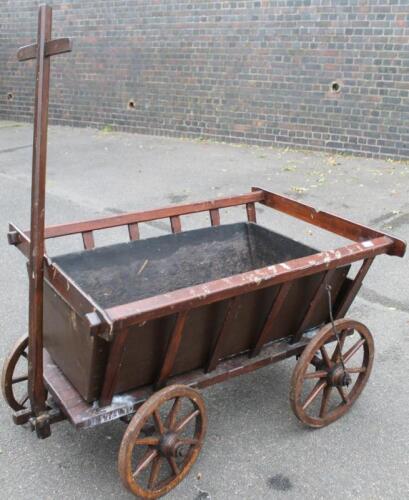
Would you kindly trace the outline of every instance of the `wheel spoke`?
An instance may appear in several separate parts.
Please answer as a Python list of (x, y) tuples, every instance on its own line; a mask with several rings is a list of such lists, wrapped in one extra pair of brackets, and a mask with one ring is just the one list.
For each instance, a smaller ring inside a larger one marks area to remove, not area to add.
[(179, 433), (188, 423), (198, 415), (200, 414), (200, 411), (198, 410), (194, 410), (193, 412), (188, 415), (184, 418), (176, 425), (175, 432)]
[(344, 390), (343, 387), (339, 386), (336, 386), (339, 393), (344, 403), (347, 404), (349, 403), (349, 399)]
[(21, 383), (19, 382), (27, 381), (28, 379), (28, 375), (24, 375), (26, 376), (15, 377), (17, 378), (12, 379), (12, 384)]
[(148, 486), (149, 490), (154, 488), (159, 476), (162, 460), (162, 456), (158, 455), (154, 458), (153, 462), (150, 475)]
[(173, 430), (174, 427), (176, 423), (176, 417), (180, 410), (182, 402), (182, 398), (181, 397), (177, 397), (174, 402), (170, 411), (167, 418), (167, 423), (168, 429)]
[(158, 432), (162, 435), (165, 431), (164, 426), (162, 421), (158, 410), (155, 410), (153, 413), (154, 422)]
[(23, 397), (19, 403), (21, 406), (25, 406), (24, 405), (27, 401), (29, 399), (29, 395), (26, 393)]
[(172, 469), (173, 474), (176, 476), (180, 473), (180, 472), (179, 468), (174, 457), (168, 457), (167, 459)]
[(199, 440), (194, 438), (183, 438), (179, 440), (179, 443), (183, 444), (181, 445), (192, 446), (197, 445), (199, 442)]
[(157, 450), (148, 450), (143, 457), (139, 463), (136, 469), (133, 474), (133, 477), (136, 478), (152, 461), (157, 455), (158, 454)]
[(329, 369), (331, 366), (331, 360), (329, 356), (325, 347), (326, 346), (322, 346), (320, 349), (320, 351), (322, 355), (323, 360)]
[(332, 355), (331, 360), (335, 363), (339, 361), (340, 355), (342, 354), (342, 350), (346, 339), (347, 334), (347, 330), (344, 330), (339, 337), (339, 344), (337, 340), (336, 342), (336, 346)]
[(305, 401), (302, 407), (303, 410), (306, 410), (311, 403), (315, 400), (323, 389), (327, 386), (327, 382), (323, 381), (318, 381), (317, 383), (308, 396)]
[(363, 367), (356, 367), (348, 368), (348, 367), (344, 370), (348, 373), (365, 373), (366, 371), (366, 367), (362, 366)]
[(344, 363), (348, 362), (359, 349), (365, 344), (366, 340), (361, 338), (361, 339), (354, 344), (343, 356), (343, 359)]
[(158, 446), (159, 444), (159, 438), (155, 437), (144, 437), (146, 438), (142, 438), (135, 440), (135, 445), (144, 446)]
[(323, 378), (327, 376), (328, 374), (328, 372), (324, 370), (318, 370), (314, 372), (307, 373), (304, 375), (304, 379), (308, 379)]
[(324, 419), (328, 411), (328, 408), (330, 400), (330, 396), (332, 391), (332, 386), (328, 386), (324, 388), (324, 389), (320, 410), (319, 417)]

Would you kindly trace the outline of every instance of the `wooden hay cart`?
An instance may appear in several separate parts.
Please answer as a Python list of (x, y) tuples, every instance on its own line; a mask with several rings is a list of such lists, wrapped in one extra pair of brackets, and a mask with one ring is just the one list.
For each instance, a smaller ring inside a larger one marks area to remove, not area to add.
[[(48, 97), (50, 56), (72, 50), (70, 39), (51, 40), (51, 7), (40, 6), (37, 44), (19, 49), (19, 60), (36, 58), (37, 78), (34, 127), (31, 229), (24, 232), (11, 223), (7, 239), (29, 259), (29, 335), (19, 340), (4, 364), (2, 380), (3, 396), (14, 411), (13, 420), (19, 425), (29, 422), (40, 438), (48, 437), (53, 423), (67, 418), (76, 428), (89, 428), (118, 418), (129, 422), (119, 452), (119, 473), (126, 488), (142, 498), (156, 498), (170, 491), (185, 477), (198, 456), (205, 437), (207, 422), (205, 404), (198, 390), (291, 356), (299, 357), (291, 382), (290, 401), (297, 418), (311, 427), (323, 427), (348, 412), (366, 384), (372, 368), (374, 348), (371, 332), (361, 323), (344, 317), (375, 257), (380, 254), (404, 256), (405, 242), (380, 232), (259, 188), (240, 196), (47, 227), (44, 222)], [(354, 241), (346, 246), (328, 251), (318, 251), (257, 225), (256, 218), (257, 203)], [(85, 250), (51, 258), (45, 252), (45, 239), (81, 234)], [(95, 248), (93, 232), (124, 225), (129, 233), (129, 242)], [(139, 240), (139, 224), (163, 218), (170, 219), (172, 234)], [(209, 212), (210, 227), (183, 232), (182, 217), (201, 212)], [(244, 205), (248, 221), (221, 225), (220, 209)], [(358, 272), (351, 278), (351, 263), (361, 263)], [(25, 361), (26, 372), (19, 371)]]

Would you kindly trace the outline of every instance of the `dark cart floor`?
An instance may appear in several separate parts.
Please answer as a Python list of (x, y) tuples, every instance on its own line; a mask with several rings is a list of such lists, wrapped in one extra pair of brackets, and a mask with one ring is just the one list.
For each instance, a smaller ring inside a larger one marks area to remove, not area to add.
[(253, 223), (237, 223), (194, 230), (152, 238), (113, 245), (86, 251), (77, 252), (57, 257), (53, 259), (75, 282), (103, 308), (127, 303), (174, 290), (200, 284), (317, 253), (314, 249)]

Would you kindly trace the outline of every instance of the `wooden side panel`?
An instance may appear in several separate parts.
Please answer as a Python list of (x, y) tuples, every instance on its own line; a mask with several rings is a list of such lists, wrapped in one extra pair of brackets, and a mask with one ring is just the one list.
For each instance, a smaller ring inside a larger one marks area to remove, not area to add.
[(104, 373), (108, 351), (108, 343), (98, 337), (91, 337), (87, 323), (52, 289), (46, 281), (44, 299), (44, 346), (54, 361), (86, 401), (94, 401), (101, 391), (101, 384)]
[[(254, 342), (265, 324), (280, 287), (276, 285), (239, 296), (235, 301), (234, 312), (224, 326), (230, 300), (225, 300), (190, 310), (183, 322), (183, 336), (176, 332), (177, 346), (165, 374), (160, 380), (160, 385), (168, 377), (177, 376), (197, 370), (205, 371), (217, 338), (223, 325), (223, 339), (217, 358), (221, 360), (246, 352), (254, 347)], [(85, 400), (92, 401), (99, 398), (103, 384), (109, 348), (109, 344), (97, 337), (91, 337), (85, 323), (56, 293), (49, 289), (46, 298), (45, 316), (46, 320), (45, 340), (47, 349), (55, 362)], [(168, 348), (175, 333), (176, 314), (129, 327), (123, 349), (116, 383), (112, 395), (154, 384), (158, 381), (158, 375), (163, 373)], [(321, 281), (323, 272), (294, 281), (280, 309), (280, 314), (263, 336), (264, 345), (276, 340), (292, 336), (297, 332), (302, 321)], [(314, 310), (308, 314), (308, 324), (304, 325), (306, 329), (328, 321), (328, 308), (327, 297), (324, 293), (315, 303)], [(333, 273), (331, 280), (334, 301), (347, 275), (348, 268), (342, 268)]]

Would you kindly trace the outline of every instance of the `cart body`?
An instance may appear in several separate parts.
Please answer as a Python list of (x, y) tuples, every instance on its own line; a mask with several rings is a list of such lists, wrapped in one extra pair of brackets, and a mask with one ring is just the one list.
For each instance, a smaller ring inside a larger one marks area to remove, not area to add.
[[(402, 255), (405, 249), (403, 241), (262, 189), (254, 188), (251, 193), (233, 197), (50, 227), (45, 230), (45, 239), (82, 234), (84, 250), (45, 260), (44, 327), (44, 343), (46, 350), (45, 379), (49, 389), (75, 425), (85, 427), (130, 413), (155, 390), (176, 381), (199, 387), (215, 383), (301, 352), (310, 338), (309, 331), (330, 321), (327, 288), (331, 287), (331, 308), (336, 319), (344, 317), (376, 255), (383, 253)], [(259, 226), (256, 221), (257, 203), (278, 210), (357, 242), (331, 251), (319, 251)], [(118, 226), (127, 226), (129, 242), (95, 249), (94, 232)], [(169, 217), (172, 234), (144, 240), (139, 240), (140, 224)], [(185, 217), (197, 212), (209, 212), (210, 227), (182, 232), (182, 222)], [(234, 206), (243, 206), (247, 222), (221, 225), (220, 210)], [(9, 241), (25, 253), (28, 251), (30, 234), (10, 225)], [(348, 276), (352, 262), (362, 261), (356, 276)], [(66, 392), (73, 392), (67, 403)]]

